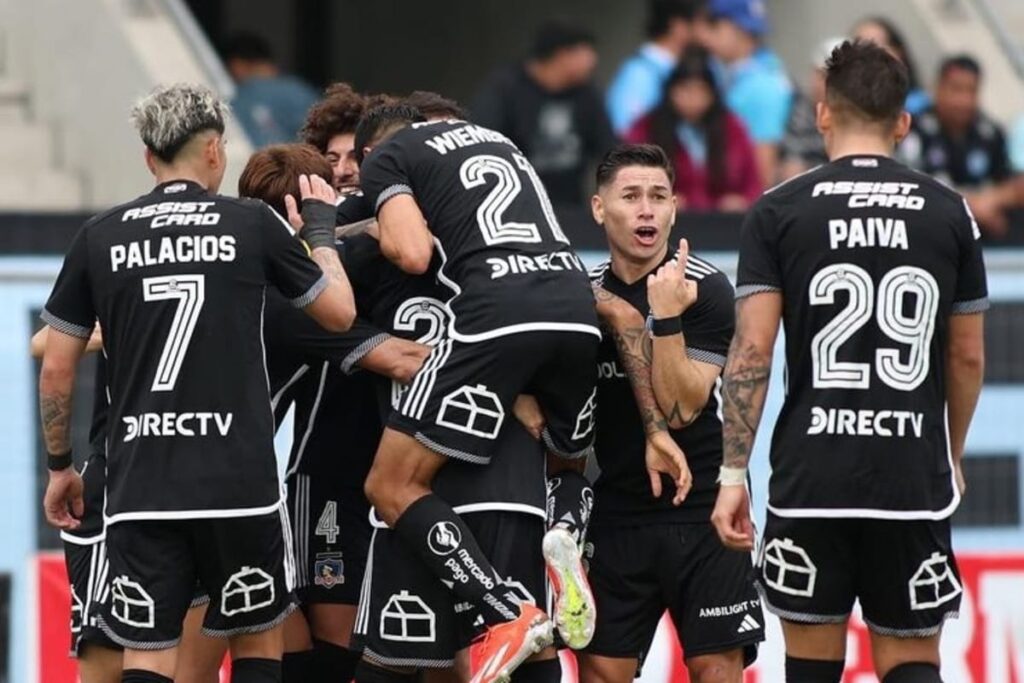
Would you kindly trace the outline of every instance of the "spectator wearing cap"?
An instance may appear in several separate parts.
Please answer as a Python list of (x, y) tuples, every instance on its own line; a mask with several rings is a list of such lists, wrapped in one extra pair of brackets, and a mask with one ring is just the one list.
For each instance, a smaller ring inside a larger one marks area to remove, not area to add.
[(661, 98), (665, 81), (683, 53), (694, 41), (694, 22), (699, 10), (703, 4), (703, 0), (649, 0), (647, 30), (648, 40), (619, 67), (607, 91), (606, 103), (611, 122), (616, 133), (621, 136), (639, 119), (653, 109)]
[(963, 54), (943, 59), (939, 69), (933, 105), (913, 120), (911, 131), (899, 146), (899, 155), (909, 165), (937, 178), (964, 193), (980, 226), (991, 234), (1000, 234), (1007, 230), (1005, 212), (1016, 193), (1009, 191), (1012, 172), (1004, 133), (1001, 127), (980, 109), (979, 93), (982, 74), (981, 66), (973, 57)]
[(785, 180), (817, 166), (829, 162), (823, 138), (817, 127), (816, 114), (816, 104), (824, 100), (825, 90), (825, 63), (834, 48), (842, 42), (844, 38), (832, 37), (817, 45), (811, 57), (810, 70), (805, 90), (797, 89), (794, 94), (785, 133), (780, 149), (780, 179)]
[(904, 108), (915, 117), (931, 105), (931, 99), (928, 93), (921, 85), (915, 62), (903, 34), (893, 23), (882, 17), (872, 16), (863, 19), (854, 26), (852, 38), (873, 42), (887, 51), (894, 57), (903, 63), (907, 70), (909, 85), (909, 91)]
[(686, 53), (667, 80), (662, 101), (653, 112), (636, 123), (624, 137), (628, 142), (657, 144), (667, 152), (675, 168), (675, 190), (680, 208), (690, 211), (745, 211), (760, 195), (763, 188), (758, 171), (754, 146), (739, 118), (728, 110), (719, 91), (707, 57), (703, 52), (694, 50)]
[(598, 60), (592, 35), (580, 28), (563, 23), (548, 23), (537, 33), (531, 53), (525, 62), (500, 70), (489, 77), (471, 103), (470, 116), (474, 122), (505, 134), (522, 150), (536, 170), (553, 202), (577, 205), (584, 199), (583, 182), (588, 164), (597, 159), (616, 142), (600, 94), (590, 81)]
[(792, 98), (792, 87), (779, 57), (762, 43), (769, 27), (763, 0), (711, 0), (708, 7), (710, 23), (704, 34), (708, 49), (718, 60), (718, 73), (727, 106), (742, 119), (756, 146), (759, 170), (763, 184), (769, 187), (776, 179), (780, 143), (784, 136)]
[(317, 92), (303, 80), (283, 73), (275, 61), (268, 42), (260, 36), (240, 32), (227, 41), (224, 52), (226, 66), (236, 84), (236, 94), (231, 103), (233, 111), (254, 147), (296, 141), (308, 110), (318, 99)]

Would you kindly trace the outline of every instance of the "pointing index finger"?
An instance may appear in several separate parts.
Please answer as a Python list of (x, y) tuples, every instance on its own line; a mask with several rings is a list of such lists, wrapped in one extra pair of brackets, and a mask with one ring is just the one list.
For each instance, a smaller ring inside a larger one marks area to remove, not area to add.
[(687, 263), (689, 250), (688, 240), (685, 238), (680, 238), (679, 247), (677, 254), (677, 263), (681, 269), (685, 269)]

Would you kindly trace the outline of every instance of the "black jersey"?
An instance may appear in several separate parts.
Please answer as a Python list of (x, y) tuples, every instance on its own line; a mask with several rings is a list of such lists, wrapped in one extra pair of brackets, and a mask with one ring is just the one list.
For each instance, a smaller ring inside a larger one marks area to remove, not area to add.
[(399, 194), (413, 194), (432, 232), (442, 264), (437, 276), (449, 287), (451, 318), (449, 336), (457, 341), (472, 342), (511, 333), (542, 330), (584, 332), (599, 335), (592, 296), (582, 262), (570, 248), (536, 172), (519, 150), (502, 134), (460, 120), (417, 124), (401, 131), (373, 150), (361, 167), (361, 183), (367, 199), (378, 212), (384, 203)]
[[(439, 472), (433, 483), (434, 491), (459, 512), (490, 510), (514, 510), (544, 516), (546, 491), (544, 451), (538, 442), (529, 435), (517, 420), (507, 420), (499, 437), (498, 449), (490, 464), (483, 466), (452, 460)], [(376, 282), (364, 284), (373, 289), (360, 292), (360, 285), (356, 284), (358, 301), (367, 300), (366, 308), (373, 324), (395, 336), (433, 346), (445, 338), (448, 328), (448, 312), (442, 299), (448, 291), (431, 275), (436, 272), (436, 261), (429, 274), (411, 277), (401, 271), (380, 254), (376, 240), (366, 235), (348, 240), (347, 248), (368, 262), (375, 258), (376, 268), (362, 268), (376, 275)], [(378, 406), (384, 418), (400, 403), (406, 387), (382, 377), (377, 379)]]
[[(652, 496), (645, 464), (645, 431), (629, 380), (619, 359), (614, 341), (607, 334), (600, 345), (595, 452), (601, 472), (595, 484), (594, 524), (631, 524), (656, 521), (706, 522), (715, 503), (718, 469), (722, 460), (722, 426), (718, 380), (704, 408), (693, 422), (684, 429), (671, 430), (670, 434), (683, 451), (693, 477), (692, 489), (681, 507), (672, 506), (673, 483), (663, 474), (663, 495), (658, 500)], [(697, 281), (698, 299), (681, 316), (686, 352), (691, 359), (723, 367), (734, 329), (734, 292), (727, 276), (707, 261), (690, 254), (685, 271), (686, 278)], [(650, 317), (645, 276), (632, 283), (624, 283), (606, 263), (591, 270), (591, 277), (608, 291), (626, 300), (645, 317)], [(676, 256), (668, 253), (658, 267)]]
[(109, 398), (106, 523), (127, 519), (193, 518), (263, 514), (276, 508), (280, 500), (273, 445), (273, 419), (265, 364), (262, 323), (267, 285), (274, 285), (296, 308), (308, 305), (328, 284), (304, 246), (274, 211), (260, 201), (232, 199), (209, 193), (193, 182), (175, 181), (158, 185), (151, 193), (92, 218), (75, 236), (42, 319), (60, 332), (88, 338), (97, 319), (101, 322), (108, 361)]
[(934, 519), (950, 515), (960, 499), (953, 479), (945, 413), (945, 353), (950, 315), (981, 312), (988, 307), (985, 272), (975, 223), (963, 198), (943, 184), (883, 156), (850, 156), (821, 167), (767, 192), (747, 216), (742, 230), (737, 289), (740, 297), (763, 291), (782, 291), (787, 367), (786, 396), (772, 439), (769, 509), (781, 516)]

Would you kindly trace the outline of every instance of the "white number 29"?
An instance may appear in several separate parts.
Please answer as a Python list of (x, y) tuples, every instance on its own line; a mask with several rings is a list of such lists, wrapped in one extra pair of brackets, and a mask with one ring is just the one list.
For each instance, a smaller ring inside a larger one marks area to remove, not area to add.
[[(873, 307), (879, 329), (892, 340), (908, 347), (906, 361), (901, 360), (901, 348), (881, 348), (876, 351), (875, 365), (878, 376), (887, 385), (897, 390), (911, 391), (917, 388), (929, 374), (930, 364), (929, 348), (934, 334), (939, 297), (938, 284), (929, 272), (913, 266), (899, 266), (885, 274), (877, 288), (877, 308), (874, 283), (867, 271), (857, 265), (845, 263), (827, 266), (814, 275), (810, 284), (809, 300), (812, 305), (834, 305), (836, 292), (845, 291), (848, 295), (848, 304), (812, 339), (813, 387), (821, 388), (868, 389), (870, 384), (870, 364), (865, 362), (841, 361), (837, 359), (838, 349), (870, 320)], [(904, 313), (907, 295), (915, 297), (910, 313)]]
[(152, 391), (173, 391), (200, 313), (205, 300), (205, 276), (200, 274), (145, 277), (142, 282), (144, 301), (177, 300), (178, 304), (175, 310), (170, 329), (161, 354), (152, 386)]

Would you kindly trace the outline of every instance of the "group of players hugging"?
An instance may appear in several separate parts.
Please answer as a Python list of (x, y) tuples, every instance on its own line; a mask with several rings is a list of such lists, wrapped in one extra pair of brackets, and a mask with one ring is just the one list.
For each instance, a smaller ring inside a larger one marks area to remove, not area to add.
[[(637, 676), (662, 615), (670, 613), (694, 683), (739, 682), (765, 636), (762, 603), (784, 620), (788, 681), (840, 681), (849, 611), (859, 596), (884, 683), (938, 682), (938, 632), (959, 604), (959, 579), (950, 547), (948, 518), (961, 492), (960, 456), (974, 401), (970, 357), (988, 299), (973, 221), (956, 193), (887, 159), (904, 128), (905, 71), (881, 48), (846, 42), (832, 55), (819, 123), (834, 161), (765, 194), (744, 222), (736, 291), (725, 274), (669, 237), (676, 218), (672, 164), (659, 146), (625, 145), (609, 150), (597, 169), (592, 214), (607, 236), (610, 260), (589, 270), (570, 246), (535, 169), (508, 137), (470, 123), (457, 104), (439, 95), (365, 96), (335, 84), (309, 113), (300, 143), (255, 151), (239, 178), (238, 199), (217, 194), (225, 169), (224, 104), (203, 86), (159, 87), (131, 112), (157, 185), (150, 193), (90, 218), (70, 246), (32, 347), (43, 356), (39, 398), (51, 478), (43, 501), (48, 520), (62, 529), (71, 586), (73, 647), (84, 683), (210, 683), (228, 650), (235, 683), (460, 681), (556, 683), (562, 676), (558, 648), (573, 649), (580, 681), (625, 683)], [(763, 405), (779, 321), (787, 328), (787, 398), (773, 442), (769, 521), (755, 569), (746, 466)], [(100, 350), (89, 454), (74, 468), (69, 427), (75, 368), (89, 350)], [(889, 243), (864, 248), (835, 222), (865, 215), (890, 217)], [(850, 197), (884, 192), (923, 196), (917, 215), (896, 204), (857, 208)], [(281, 485), (272, 439), (292, 410), (292, 448)], [(881, 391), (864, 392), (871, 379), (868, 348), (877, 348)], [(933, 580), (914, 593), (915, 578), (926, 565)], [(593, 485), (583, 471), (593, 453), (599, 473)]]

